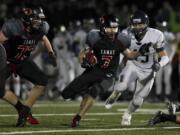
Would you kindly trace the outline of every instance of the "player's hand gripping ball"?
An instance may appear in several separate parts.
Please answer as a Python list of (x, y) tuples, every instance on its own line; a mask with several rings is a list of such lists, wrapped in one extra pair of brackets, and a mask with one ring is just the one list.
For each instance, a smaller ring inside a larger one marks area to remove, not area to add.
[(85, 58), (89, 63), (90, 64), (94, 66), (96, 63), (97, 65), (97, 59), (95, 55), (92, 50), (90, 50), (85, 54)]
[(97, 65), (97, 59), (94, 53), (93, 54), (93, 50), (87, 50), (85, 53), (85, 55), (83, 59), (82, 67), (86, 68), (89, 67), (93, 67), (96, 63)]

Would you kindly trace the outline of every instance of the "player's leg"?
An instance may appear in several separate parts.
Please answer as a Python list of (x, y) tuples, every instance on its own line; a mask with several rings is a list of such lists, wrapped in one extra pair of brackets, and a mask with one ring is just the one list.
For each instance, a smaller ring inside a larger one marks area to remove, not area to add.
[(112, 107), (113, 103), (115, 103), (117, 99), (118, 99), (121, 94), (121, 92), (125, 91), (130, 83), (131, 82), (135, 80), (136, 80), (136, 73), (134, 72), (134, 68), (135, 68), (132, 64), (128, 63), (124, 69), (122, 71), (119, 76), (119, 78), (116, 82), (115, 80), (114, 90), (111, 95), (110, 95), (106, 101), (105, 106), (108, 109)]
[(99, 84), (92, 85), (94, 86), (89, 89), (88, 94), (87, 94), (84, 96), (80, 106), (80, 109), (76, 116), (74, 117), (72, 123), (72, 127), (76, 127), (77, 123), (76, 121), (80, 121), (81, 117), (83, 117), (88, 110), (93, 106), (94, 100), (95, 99), (98, 94), (99, 96), (100, 91), (106, 88), (112, 87), (110, 86), (113, 85), (114, 79), (112, 78), (104, 80)]
[(73, 119), (71, 125), (72, 127), (76, 127), (78, 126), (81, 119), (85, 114), (92, 106), (95, 98), (97, 94), (97, 91), (95, 83), (99, 83), (103, 80), (104, 76), (104, 73), (98, 73), (97, 71), (94, 71), (90, 72), (86, 72), (81, 75), (78, 77), (65, 88), (62, 94), (63, 97), (66, 98), (71, 98), (77, 94), (82, 94), (80, 93), (85, 92), (85, 95), (81, 103), (80, 108), (80, 109), (76, 115)]
[(124, 125), (131, 125), (131, 123), (132, 113), (133, 113), (139, 108), (142, 106), (144, 100), (149, 94), (153, 85), (154, 81), (153, 75), (151, 73), (146, 79), (148, 80), (144, 80), (140, 82), (142, 83), (137, 82), (135, 94), (134, 93), (133, 99), (130, 103), (128, 107), (128, 110), (126, 111), (125, 112), (123, 116), (122, 115), (122, 120), (121, 124)]
[[(18, 65), (17, 69), (17, 73), (19, 74), (21, 78), (25, 78), (26, 79), (36, 85), (31, 89), (31, 90), (29, 94), (28, 98), (25, 103), (30, 109), (31, 109), (33, 105), (34, 105), (36, 101), (42, 94), (44, 90), (48, 80), (46, 75), (40, 70), (34, 62), (28, 60), (22, 64)], [(33, 117), (31, 113), (30, 112), (27, 118), (27, 121), (31, 124), (39, 124), (39, 121)]]
[(79, 123), (82, 117), (84, 117), (86, 112), (88, 112), (93, 105), (94, 101), (94, 98), (93, 97), (89, 95), (85, 95), (83, 98), (83, 100), (81, 102), (80, 108), (78, 112), (73, 118), (71, 125), (71, 127), (75, 127), (79, 126)]
[[(9, 90), (5, 90), (4, 85), (5, 85), (5, 81), (8, 77), (9, 75), (10, 77), (10, 71), (8, 67), (5, 67), (4, 69), (0, 71), (0, 97), (4, 99), (6, 101), (14, 106), (18, 112), (19, 116), (19, 118), (21, 118), (22, 121), (26, 121), (26, 118), (30, 110), (27, 106), (23, 105), (18, 99), (16, 95), (11, 91)], [(18, 121), (16, 125), (18, 127), (23, 127), (24, 125), (24, 123), (19, 123), (19, 119), (18, 120)]]
[[(6, 79), (10, 76), (11, 72), (9, 65), (6, 64), (6, 53), (4, 47), (3, 48), (0, 44), (0, 65), (1, 63), (0, 70), (0, 98), (4, 99), (6, 101), (11, 104), (16, 108), (19, 113), (21, 112), (22, 115), (18, 116), (21, 117), (22, 121), (26, 121), (26, 117), (29, 111), (29, 108), (24, 105), (21, 103), (13, 92), (9, 90), (5, 90), (5, 83)], [(20, 124), (18, 122), (16, 126), (21, 127), (25, 125), (21, 124)]]

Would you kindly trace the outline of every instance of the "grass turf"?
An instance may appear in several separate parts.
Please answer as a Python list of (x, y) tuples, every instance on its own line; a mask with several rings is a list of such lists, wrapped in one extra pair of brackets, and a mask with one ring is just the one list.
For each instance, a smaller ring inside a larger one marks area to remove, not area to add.
[(180, 126), (172, 123), (164, 123), (151, 127), (147, 126), (146, 123), (157, 110), (165, 109), (165, 104), (155, 104), (145, 103), (141, 109), (133, 115), (132, 121), (132, 125), (128, 127), (121, 126), (120, 123), (121, 117), (123, 113), (123, 109), (127, 108), (128, 103), (120, 103), (116, 104), (113, 108), (109, 110), (105, 109), (103, 103), (96, 103), (94, 107), (90, 111), (84, 119), (82, 119), (80, 127), (75, 129), (70, 128), (70, 123), (73, 116), (78, 110), (80, 102), (64, 102), (58, 101), (54, 102), (40, 101), (34, 106), (33, 111), (33, 115), (39, 119), (41, 123), (40, 125), (28, 125), (23, 128), (16, 128), (15, 125), (17, 118), (17, 114), (14, 108), (10, 106), (3, 102), (0, 102), (0, 134), (18, 134), (16, 135), (23, 134), (30, 134), (37, 135), (35, 134), (52, 135), (110, 135), (178, 135), (180, 131)]

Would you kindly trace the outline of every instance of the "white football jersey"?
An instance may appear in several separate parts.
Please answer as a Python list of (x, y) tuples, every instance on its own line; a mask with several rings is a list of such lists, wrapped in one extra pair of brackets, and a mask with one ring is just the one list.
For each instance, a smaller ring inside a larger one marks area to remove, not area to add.
[(146, 33), (141, 41), (137, 41), (133, 34), (128, 30), (130, 29), (123, 30), (122, 33), (124, 33), (130, 36), (131, 38), (131, 44), (129, 48), (132, 51), (137, 51), (141, 48), (140, 47), (146, 44), (151, 44), (151, 47), (149, 48), (149, 52), (148, 52), (144, 55), (139, 56), (134, 60), (132, 60), (132, 63), (137, 66), (144, 69), (151, 69), (152, 65), (156, 59), (157, 62), (156, 51), (156, 49), (160, 49), (164, 47), (165, 42), (164, 41), (164, 36), (162, 32), (156, 29), (152, 28), (147, 28), (147, 32)]

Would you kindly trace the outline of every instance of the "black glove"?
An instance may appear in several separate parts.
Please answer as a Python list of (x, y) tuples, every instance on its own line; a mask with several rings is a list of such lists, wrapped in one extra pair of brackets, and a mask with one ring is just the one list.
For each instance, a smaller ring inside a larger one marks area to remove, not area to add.
[(159, 63), (160, 62), (154, 62), (152, 66), (152, 70), (156, 72), (159, 71), (159, 70), (161, 67)]
[(56, 57), (56, 56), (53, 52), (49, 52), (49, 59), (51, 64), (55, 67), (57, 66)]
[(151, 44), (145, 44), (141, 46), (139, 50), (140, 54), (143, 55), (148, 52), (149, 52), (149, 47), (150, 49)]

